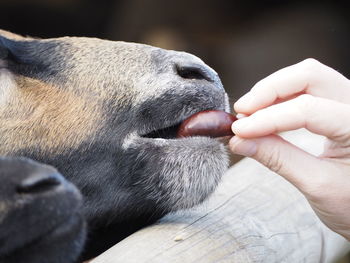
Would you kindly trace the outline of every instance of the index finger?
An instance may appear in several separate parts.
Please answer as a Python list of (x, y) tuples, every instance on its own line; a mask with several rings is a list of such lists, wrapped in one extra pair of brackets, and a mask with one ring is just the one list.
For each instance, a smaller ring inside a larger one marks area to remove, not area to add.
[(350, 123), (349, 119), (350, 113), (350, 105), (322, 98), (315, 97), (311, 95), (301, 95), (295, 99), (265, 108), (260, 110), (246, 118), (239, 119), (232, 124), (232, 129), (235, 134), (242, 138), (254, 138), (291, 130), (295, 130), (301, 128), (305, 128), (311, 132), (327, 137), (332, 140), (340, 142), (349, 141), (350, 129)]
[(291, 66), (281, 69), (255, 84), (255, 85), (251, 90), (234, 104), (234, 108), (237, 113), (251, 114), (260, 109), (274, 104), (279, 101), (305, 93), (318, 97), (321, 97), (338, 101), (344, 103), (350, 103), (350, 81), (338, 72), (314, 59), (306, 59), (306, 60)]

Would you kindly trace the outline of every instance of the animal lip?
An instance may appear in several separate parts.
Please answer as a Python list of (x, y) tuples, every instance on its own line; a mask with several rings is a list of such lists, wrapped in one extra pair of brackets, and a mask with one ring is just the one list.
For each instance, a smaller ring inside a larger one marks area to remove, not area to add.
[[(179, 119), (175, 120), (172, 125), (165, 127), (156, 128), (151, 131), (146, 133), (140, 136), (146, 138), (151, 138), (156, 139), (154, 138), (171, 139), (180, 139), (181, 137), (182, 136), (178, 136), (180, 125), (181, 127), (182, 123), (192, 116), (204, 111), (211, 111), (209, 110), (216, 111), (214, 110), (218, 111), (220, 110), (213, 108), (211, 108), (207, 109), (197, 110), (183, 116)], [(204, 136), (206, 135), (201, 135)]]

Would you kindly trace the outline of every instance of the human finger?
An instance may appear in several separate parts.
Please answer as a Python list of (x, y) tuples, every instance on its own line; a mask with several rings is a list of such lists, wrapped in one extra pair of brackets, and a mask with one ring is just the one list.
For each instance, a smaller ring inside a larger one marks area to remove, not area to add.
[(293, 184), (305, 194), (310, 194), (317, 189), (317, 185), (322, 184), (327, 178), (330, 167), (328, 162), (318, 158), (304, 151), (280, 137), (276, 135), (269, 135), (263, 137), (247, 139), (236, 136), (232, 137), (229, 143), (230, 150), (234, 153), (253, 158), (271, 170), (282, 176)]
[(250, 138), (263, 136), (267, 135), (301, 128), (305, 128), (314, 133), (325, 136), (336, 141), (341, 141), (345, 138), (348, 138), (350, 134), (350, 105), (326, 99), (304, 94), (294, 99), (262, 109), (247, 117), (239, 119), (232, 124), (232, 129), (235, 135), (245, 138)]
[(293, 96), (303, 94), (303, 93), (334, 100), (345, 103), (350, 103), (350, 81), (338, 72), (314, 59), (306, 59), (306, 60), (291, 66), (281, 69), (255, 84), (255, 86), (245, 95), (234, 104), (234, 108), (237, 113), (251, 114), (260, 109), (271, 105), (277, 102)]

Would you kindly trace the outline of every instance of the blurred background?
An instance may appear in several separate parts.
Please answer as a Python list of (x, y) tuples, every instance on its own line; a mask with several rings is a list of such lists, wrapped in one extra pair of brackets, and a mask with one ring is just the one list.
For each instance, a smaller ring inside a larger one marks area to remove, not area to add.
[[(174, 1), (160, 0), (0, 0), (0, 28), (24, 35), (46, 38), (64, 36), (85, 36), (144, 43), (164, 48), (190, 52), (200, 57), (218, 72), (229, 95), (232, 103), (251, 88), (259, 80), (281, 68), (298, 62), (309, 57), (313, 57), (343, 73), (350, 78), (350, 1), (329, 1), (267, 0), (178, 0)], [(342, 262), (350, 262), (346, 257)]]

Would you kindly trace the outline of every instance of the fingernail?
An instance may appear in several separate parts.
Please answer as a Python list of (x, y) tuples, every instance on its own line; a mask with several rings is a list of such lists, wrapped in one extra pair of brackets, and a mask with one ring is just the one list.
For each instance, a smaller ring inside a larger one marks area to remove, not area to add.
[(233, 132), (236, 134), (241, 134), (242, 132), (244, 133), (248, 131), (248, 132), (252, 129), (254, 129), (252, 120), (250, 119), (253, 117), (245, 117), (247, 118), (242, 118), (237, 120), (234, 122), (233, 122), (231, 127)]
[(254, 98), (254, 96), (250, 93), (252, 92), (249, 92), (247, 93), (235, 102), (234, 107), (239, 113), (239, 111), (241, 108), (245, 108), (251, 104)]
[(240, 113), (239, 112), (236, 116), (237, 119), (240, 119), (248, 116), (248, 115)]
[(257, 150), (257, 144), (252, 140), (246, 140), (236, 136), (235, 136), (230, 140), (229, 144), (231, 151), (236, 154), (245, 156), (250, 157), (256, 154)]

